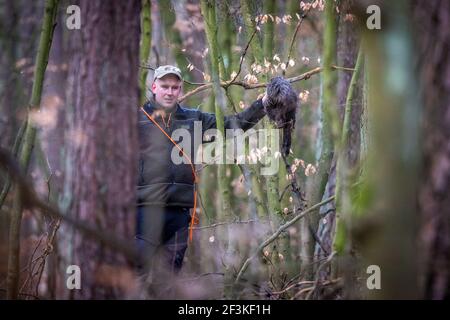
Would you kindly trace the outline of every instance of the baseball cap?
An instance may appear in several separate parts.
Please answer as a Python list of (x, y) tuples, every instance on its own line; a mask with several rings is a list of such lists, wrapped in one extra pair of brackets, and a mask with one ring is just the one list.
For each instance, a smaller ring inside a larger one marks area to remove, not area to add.
[(153, 81), (154, 81), (163, 77), (166, 75), (170, 74), (174, 74), (175, 75), (181, 80), (183, 79), (181, 74), (181, 70), (177, 67), (170, 65), (162, 65), (164, 66), (159, 66), (159, 67), (155, 69), (154, 74)]

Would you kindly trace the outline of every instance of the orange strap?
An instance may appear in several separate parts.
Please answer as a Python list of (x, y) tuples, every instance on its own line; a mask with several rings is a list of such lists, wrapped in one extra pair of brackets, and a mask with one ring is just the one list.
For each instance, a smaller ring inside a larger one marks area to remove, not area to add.
[[(153, 118), (150, 114), (147, 113), (143, 107), (141, 107), (142, 110), (145, 114), (160, 130), (174, 145), (176, 147), (177, 147), (182, 154), (188, 161), (191, 167), (194, 179), (194, 204), (189, 231), (189, 238), (190, 242), (192, 242), (193, 230), (193, 225), (198, 224), (198, 220), (196, 217), (197, 195), (197, 185), (199, 181), (198, 177), (196, 174), (195, 168), (191, 160), (179, 146), (167, 133)], [(170, 118), (169, 116), (169, 120), (170, 122)]]
[(162, 116), (162, 119), (165, 126), (167, 129), (170, 125), (170, 122), (172, 113), (169, 113), (169, 115), (167, 123), (166, 124), (164, 116)]

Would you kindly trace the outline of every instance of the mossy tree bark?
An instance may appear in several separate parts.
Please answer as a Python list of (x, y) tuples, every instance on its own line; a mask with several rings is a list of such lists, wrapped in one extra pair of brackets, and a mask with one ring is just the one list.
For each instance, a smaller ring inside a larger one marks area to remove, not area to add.
[[(151, 10), (151, 0), (142, 0), (141, 17), (141, 29), (140, 52), (140, 65), (147, 65), (150, 58), (149, 56), (150, 54), (152, 38)], [(146, 81), (148, 72), (148, 69), (141, 67), (139, 76), (140, 96), (140, 104), (142, 105), (147, 100), (150, 93), (146, 85)]]
[[(29, 113), (28, 117), (30, 117), (31, 112), (39, 110), (45, 73), (52, 41), (55, 19), (59, 1), (57, 0), (46, 0), (45, 10), (38, 50), (36, 58), (34, 79), (31, 96), (28, 109)], [(7, 299), (18, 299), (19, 287), (20, 274), (19, 270), (20, 262), (20, 234), (23, 206), (21, 199), (21, 191), (18, 187), (14, 197), (13, 207), (10, 224), (8, 268), (7, 281)], [(22, 148), (18, 157), (22, 169), (26, 172), (29, 164), (36, 136), (36, 127), (29, 123), (31, 118), (28, 118), (24, 136)]]

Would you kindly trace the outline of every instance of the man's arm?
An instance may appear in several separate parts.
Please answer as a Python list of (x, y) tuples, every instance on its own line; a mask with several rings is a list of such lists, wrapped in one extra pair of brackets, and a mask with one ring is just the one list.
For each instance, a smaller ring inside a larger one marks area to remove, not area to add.
[[(245, 131), (256, 125), (266, 114), (263, 105), (262, 99), (258, 99), (249, 107), (245, 110), (235, 115), (226, 116), (224, 119), (224, 125), (225, 129), (242, 129)], [(217, 127), (215, 114), (211, 113), (202, 113), (202, 121), (203, 131), (213, 128)]]

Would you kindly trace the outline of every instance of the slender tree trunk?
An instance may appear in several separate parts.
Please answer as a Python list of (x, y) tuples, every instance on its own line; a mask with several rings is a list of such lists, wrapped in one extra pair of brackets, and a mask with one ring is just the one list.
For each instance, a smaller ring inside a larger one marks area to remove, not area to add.
[[(215, 104), (215, 112), (217, 124), (217, 129), (225, 138), (224, 121), (224, 112), (226, 108), (225, 98), (219, 83), (220, 79), (224, 79), (225, 73), (223, 58), (219, 49), (217, 38), (217, 24), (216, 17), (215, 2), (202, 1), (202, 11), (205, 21), (205, 26), (211, 57), (212, 77), (215, 82), (213, 89), (216, 101)], [(231, 193), (226, 173), (227, 166), (219, 164), (218, 169), (219, 195), (221, 193), (222, 207), (224, 218), (230, 218), (233, 216), (231, 210), (231, 201), (230, 197)], [(225, 144), (224, 142), (222, 152), (223, 152), (222, 157), (224, 158), (226, 154)]]
[[(218, 47), (217, 30), (216, 5), (215, 1), (201, 0), (201, 9), (205, 22), (205, 28), (211, 60), (211, 69), (213, 84), (213, 88), (215, 99), (215, 113), (218, 133), (225, 137), (224, 122), (225, 98), (219, 83), (223, 77), (225, 72), (222, 57)], [(233, 216), (230, 199), (231, 192), (226, 173), (227, 167), (223, 164), (219, 164), (217, 169), (218, 185), (218, 191), (221, 196), (221, 215), (225, 221), (230, 221)], [(226, 248), (226, 254), (224, 284), (225, 288), (224, 293), (224, 297), (230, 297), (231, 293), (229, 284), (232, 283), (233, 267), (230, 257), (233, 250), (232, 240), (230, 237), (229, 226), (227, 228), (225, 244)], [(224, 143), (221, 151), (223, 159), (225, 159), (226, 153), (225, 143)]]
[[(347, 294), (351, 296), (353, 279), (350, 278), (356, 269), (356, 262), (351, 260), (351, 240), (347, 233), (350, 227), (352, 210), (349, 195), (349, 186), (355, 181), (351, 181), (352, 171), (356, 166), (359, 157), (360, 137), (359, 133), (362, 103), (362, 79), (361, 75), (363, 65), (362, 50), (359, 45), (358, 26), (356, 21), (347, 18), (348, 14), (355, 15), (355, 7), (352, 0), (345, 0), (340, 3), (339, 10), (339, 20), (337, 44), (337, 65), (342, 66), (354, 67), (354, 72), (339, 72), (337, 90), (339, 114), (343, 124), (340, 135), (335, 146), (337, 158), (336, 173), (330, 176), (328, 183), (335, 185), (336, 201), (336, 212), (343, 218), (334, 220), (335, 213), (329, 215), (335, 230), (333, 243), (329, 251), (335, 250), (338, 254), (334, 262), (338, 261), (343, 263), (341, 268), (346, 277)], [(334, 272), (338, 272), (338, 266), (336, 262)], [(327, 236), (333, 238), (330, 232)], [(334, 274), (334, 279), (339, 275)]]
[[(150, 54), (152, 38), (151, 39), (152, 32), (151, 9), (151, 0), (142, 0), (141, 19), (141, 29), (140, 52), (140, 65), (147, 65), (150, 58)], [(142, 68), (141, 67), (139, 76), (140, 96), (140, 104), (144, 103), (148, 100), (148, 96), (150, 93), (147, 85), (146, 84), (148, 69)]]
[[(336, 220), (333, 249), (337, 254), (337, 261), (343, 260), (343, 270), (346, 287), (345, 298), (352, 299), (356, 296), (355, 285), (358, 272), (357, 265), (353, 252), (353, 245), (351, 239), (348, 235), (352, 225), (352, 201), (350, 193), (350, 185), (357, 181), (352, 177), (351, 170), (351, 148), (349, 137), (351, 132), (352, 114), (353, 106), (357, 92), (357, 86), (361, 81), (359, 80), (362, 70), (363, 58), (362, 49), (360, 49), (353, 74), (348, 88), (341, 139), (338, 149), (336, 187), (336, 212), (341, 213), (341, 219)], [(353, 155), (358, 153), (353, 151)], [(334, 278), (338, 277), (335, 273)], [(359, 145), (353, 145), (354, 148)]]
[[(259, 165), (250, 165), (248, 168), (251, 174), (252, 180), (252, 195), (254, 196), (257, 208), (258, 215), (260, 219), (267, 219), (269, 215), (267, 204), (266, 192), (263, 186), (264, 178), (258, 173)], [(256, 15), (255, 4), (250, 1), (242, 0), (241, 3), (241, 12), (246, 26), (245, 30), (247, 39), (246, 42), (250, 41), (252, 33), (254, 32), (256, 27), (255, 20)], [(262, 63), (263, 54), (262, 47), (262, 43), (258, 33), (254, 37), (250, 44), (252, 55), (247, 54), (247, 57), (251, 57), (248, 64), (250, 66), (252, 62), (256, 62), (260, 59), (259, 63)]]
[[(326, 1), (325, 6), (325, 25), (323, 55), (323, 64), (324, 70), (322, 74), (323, 84), (323, 95), (321, 107), (321, 133), (320, 148), (321, 152), (318, 161), (317, 173), (313, 177), (307, 187), (307, 195), (308, 207), (320, 202), (324, 193), (330, 172), (334, 151), (334, 144), (333, 140), (337, 137), (339, 123), (336, 94), (336, 73), (330, 68), (336, 61), (336, 13), (334, 1)], [(313, 257), (315, 242), (311, 234), (312, 226), (311, 224), (317, 222), (317, 217), (308, 217), (302, 221), (301, 230), (301, 249), (300, 253), (303, 259), (302, 264), (307, 270), (311, 270), (310, 267)], [(307, 272), (309, 278), (312, 274)]]
[[(166, 46), (168, 46), (173, 55), (173, 56), (178, 67), (182, 70), (187, 70), (188, 62), (185, 57), (183, 50), (183, 42), (180, 33), (179, 29), (175, 26), (176, 20), (176, 16), (173, 3), (169, 0), (158, 0), (160, 10), (161, 18), (163, 24), (164, 30), (164, 35), (167, 42)], [(192, 81), (192, 76), (188, 73), (184, 73), (185, 80)], [(188, 90), (190, 89), (190, 85), (186, 83), (185, 89)], [(164, 64), (168, 64), (171, 62), (166, 59)]]
[[(42, 195), (42, 199), (48, 199), (49, 204), (58, 204), (58, 199), (63, 189), (64, 179), (63, 160), (63, 151), (65, 148), (64, 142), (65, 96), (67, 73), (66, 62), (66, 44), (63, 37), (65, 32), (65, 17), (60, 10), (56, 19), (57, 26), (54, 32), (51, 51), (43, 89), (41, 107), (40, 112), (47, 116), (48, 122), (42, 123), (39, 127), (35, 156), (35, 161), (41, 174), (34, 182), (36, 189), (40, 185), (46, 184), (47, 187)], [(55, 241), (53, 241), (53, 251), (42, 264), (45, 269), (41, 282), (42, 286), (46, 288), (45, 296), (51, 299), (56, 297), (56, 292), (58, 284), (62, 282), (65, 277), (59, 272), (57, 263), (59, 258), (58, 234), (55, 234)], [(34, 234), (47, 231), (51, 233), (50, 227), (56, 220), (51, 223), (46, 224), (44, 219), (40, 221), (41, 227), (37, 230), (32, 230)], [(35, 218), (31, 216), (31, 222), (34, 222)]]
[[(45, 8), (45, 12), (36, 60), (34, 79), (31, 97), (29, 105), (29, 112), (38, 110), (41, 100), (43, 82), (53, 35), (54, 25), (58, 4), (58, 0), (47, 0)], [(17, 188), (14, 200), (10, 223), (9, 246), (7, 285), (7, 299), (16, 299), (19, 293), (18, 291), (20, 275), (19, 269), (20, 265), (20, 231), (22, 216), (23, 205), (21, 199), (21, 190)], [(29, 164), (36, 134), (36, 128), (32, 125), (28, 125), (25, 132), (23, 146), (19, 158), (20, 164), (26, 173)]]
[[(266, 177), (266, 183), (269, 213), (274, 221), (276, 229), (282, 222), (281, 219), (281, 209), (279, 199), (279, 185), (278, 172)], [(265, 27), (264, 41), (263, 46), (264, 50), (261, 56), (255, 57), (255, 60), (262, 64), (264, 57), (269, 60), (273, 53), (272, 49), (274, 44), (274, 23), (269, 19)], [(274, 0), (266, 0), (264, 8), (266, 13), (274, 14), (276, 7)], [(269, 123), (269, 122), (266, 118), (263, 125), (267, 129), (277, 129), (274, 125)], [(273, 144), (275, 137), (269, 134), (268, 139), (269, 143)], [(274, 152), (279, 150), (274, 150), (272, 144), (270, 147), (270, 152), (272, 156)]]

